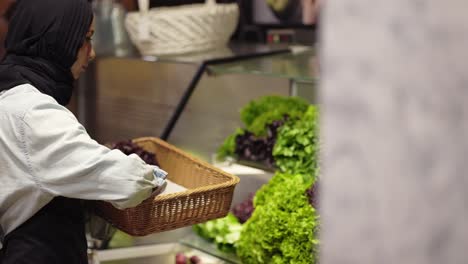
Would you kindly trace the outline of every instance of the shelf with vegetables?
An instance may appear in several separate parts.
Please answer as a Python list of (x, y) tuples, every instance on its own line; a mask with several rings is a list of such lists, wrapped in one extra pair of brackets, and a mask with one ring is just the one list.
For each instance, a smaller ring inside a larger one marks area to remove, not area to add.
[[(316, 192), (319, 169), (318, 154), (319, 149), (318, 130), (318, 107), (310, 104), (298, 97), (265, 96), (246, 105), (241, 111), (241, 118), (245, 126), (236, 130), (219, 149), (218, 158), (222, 159), (227, 157), (259, 163), (274, 170), (274, 175), (269, 181), (244, 201), (234, 206), (230, 214), (226, 217), (194, 226), (194, 231), (199, 237), (191, 236), (180, 242), (192, 246), (233, 263), (317, 263), (319, 216), (316, 210)], [(206, 243), (211, 242), (211, 247)]]
[[(245, 263), (270, 263), (274, 257), (287, 263), (302, 258), (304, 263), (313, 263), (313, 255), (305, 253), (313, 251), (317, 242), (315, 231), (318, 225), (318, 217), (314, 209), (307, 202), (309, 198), (305, 192), (313, 193), (311, 186), (315, 180), (318, 170), (316, 155), (318, 147), (317, 107), (309, 104), (301, 98), (293, 97), (267, 96), (247, 104), (241, 111), (241, 118), (245, 124), (234, 135), (246, 133), (252, 134), (243, 144), (242, 151), (236, 151), (236, 144), (228, 143), (246, 140), (236, 136), (232, 136), (226, 140), (227, 144), (223, 144), (219, 152), (219, 158), (230, 156), (236, 159), (242, 156), (246, 159), (253, 156), (241, 154), (249, 149), (249, 140), (256, 142), (262, 137), (264, 142), (270, 140), (270, 148), (259, 148), (258, 150), (270, 152), (254, 155), (258, 157), (264, 157), (275, 174), (267, 178), (268, 183), (242, 203), (236, 202), (231, 214), (227, 217), (208, 222), (193, 228), (208, 240), (203, 243), (193, 235), (183, 237), (179, 242), (215, 256), (228, 263), (240, 263), (241, 259)], [(126, 236), (118, 231), (110, 242), (110, 248), (132, 247), (135, 251), (139, 249), (138, 238)], [(139, 152), (135, 147), (130, 146), (128, 142), (120, 142), (114, 146), (127, 153), (128, 151)], [(164, 234), (158, 234), (158, 243), (161, 243)], [(251, 183), (247, 178), (253, 175), (245, 175), (246, 182)], [(227, 252), (217, 251), (217, 246)], [(245, 153), (256, 153), (253, 149)], [(253, 174), (256, 170), (252, 169), (249, 173)], [(280, 251), (279, 255), (271, 252)], [(273, 236), (262, 236), (269, 233)], [(296, 247), (297, 243), (304, 247)], [(259, 245), (252, 248), (252, 244)], [(256, 158), (256, 162), (262, 161)]]
[[(223, 100), (224, 97), (218, 96), (213, 96), (213, 94), (219, 95), (214, 92), (222, 90), (224, 89), (215, 89), (221, 87), (225, 87), (225, 80), (229, 80), (230, 85), (234, 80), (235, 84), (231, 86), (236, 88), (236, 95), (235, 93), (236, 98), (241, 97), (240, 93), (244, 93), (245, 87), (250, 86), (245, 84), (254, 83), (262, 83), (261, 87), (262, 86), (267, 88), (252, 86), (257, 88), (255, 89), (248, 88), (255, 91), (255, 93), (249, 93), (247, 90), (245, 97), (251, 98), (260, 94), (263, 94), (271, 92), (277, 93), (284, 90), (284, 94), (287, 94), (287, 87), (283, 88), (283, 83), (287, 85), (287, 82), (281, 80), (281, 78), (276, 79), (271, 82), (267, 80), (276, 77), (280, 77), (284, 78), (286, 76), (276, 76), (276, 74), (266, 76), (246, 75), (242, 75), (243, 78), (239, 78), (233, 74), (235, 76), (224, 76), (229, 75), (222, 72), (216, 75), (221, 75), (219, 76), (211, 76), (208, 74), (204, 79), (202, 85), (207, 91), (210, 91), (205, 93), (210, 95), (209, 100), (205, 100), (205, 97), (201, 96), (203, 100), (198, 100), (200, 98), (192, 98), (197, 100), (208, 107), (203, 108), (199, 107), (204, 111), (194, 111), (194, 108), (197, 109), (194, 105), (189, 105), (191, 111), (187, 111), (184, 114), (186, 118), (177, 123), (185, 125), (178, 128), (179, 131), (203, 131), (204, 136), (203, 138), (199, 136), (195, 137), (186, 134), (185, 132), (181, 133), (183, 138), (188, 138), (187, 141), (189, 140), (200, 142), (199, 144), (194, 144), (194, 148), (190, 144), (186, 144), (193, 148), (188, 149), (198, 151), (199, 149), (203, 150), (207, 149), (206, 154), (207, 152), (208, 157), (213, 152), (215, 148), (210, 145), (211, 143), (205, 138), (213, 139), (213, 146), (217, 146), (221, 141), (223, 136), (218, 137), (219, 130), (213, 129), (214, 133), (211, 133), (211, 129), (206, 129), (207, 126), (211, 128), (213, 123), (216, 123), (216, 127), (220, 127), (219, 125), (220, 119), (224, 122), (231, 119), (226, 118), (227, 113), (233, 113), (232, 109), (233, 109), (234, 104), (230, 105), (225, 101), (234, 101), (238, 99), (227, 100)], [(121, 247), (126, 249), (133, 247), (137, 248), (139, 246), (161, 243), (171, 242), (178, 241), (184, 241), (179, 239), (186, 237), (186, 235), (191, 233), (190, 228), (181, 228), (183, 229), (156, 234), (158, 235), (140, 238), (136, 237), (126, 237), (119, 231), (118, 231), (111, 242), (111, 248)], [(258, 172), (248, 172), (244, 174), (241, 178), (241, 182), (237, 189), (243, 188), (243, 184), (249, 185), (249, 191), (241, 195), (235, 196), (233, 201), (236, 206), (240, 202), (241, 198), (243, 198), (248, 195), (243, 195), (250, 192), (250, 188), (252, 190), (257, 190), (261, 183), (269, 181), (277, 169), (276, 166), (273, 166), (264, 173), (260, 175), (261, 174), (256, 174), (255, 177), (251, 177), (250, 173), (256, 173)], [(126, 134), (122, 133), (119, 137), (109, 137), (111, 136), (102, 137), (101, 140), (105, 140), (109, 141), (114, 140), (117, 138), (130, 138), (135, 136), (135, 128), (134, 124), (145, 124), (146, 127), (148, 123), (154, 124), (154, 119), (150, 122), (146, 121), (141, 121), (140, 118), (138, 122), (123, 122), (132, 125), (132, 131)], [(217, 112), (217, 115), (221, 116), (222, 118), (217, 119), (208, 111), (204, 112), (207, 109), (215, 109), (220, 107), (220, 104), (226, 108), (221, 113)], [(227, 124), (223, 123), (223, 127), (230, 127), (226, 131), (222, 130), (223, 132), (230, 131), (231, 127), (235, 128), (234, 122)], [(172, 138), (173, 142), (179, 146), (186, 146), (183, 144), (179, 144), (179, 138), (175, 137), (178, 135), (173, 135)], [(252, 60), (251, 62), (256, 61), (262, 61), (262, 62), (270, 60), (269, 58), (262, 58), (261, 60), (259, 59)], [(200, 118), (192, 118), (197, 114), (199, 115), (201, 112), (205, 115)], [(117, 243), (120, 237), (124, 237), (124, 243)], [(299, 56), (292, 56), (296, 59), (300, 58), (304, 58), (304, 53)], [(112, 84), (122, 83), (121, 82), (120, 78), (118, 81), (114, 80)], [(119, 128), (115, 128), (110, 131), (123, 131)], [(231, 118), (236, 120), (235, 111)], [(307, 103), (303, 102), (298, 104), (309, 106)], [(223, 93), (219, 92), (220, 96), (225, 94), (232, 95), (228, 93)], [(193, 122), (187, 124), (187, 120), (191, 119)], [(307, 107), (303, 107), (300, 111), (304, 111)], [(268, 133), (268, 127), (264, 130), (267, 131), (265, 135), (269, 134)], [(202, 89), (198, 89), (196, 92), (200, 93)], [(194, 126), (193, 123), (198, 123), (198, 126)], [(235, 104), (237, 110), (238, 106), (239, 108), (239, 104)], [(279, 61), (277, 56), (274, 61)], [(277, 89), (275, 85), (282, 87)], [(256, 180), (254, 184), (252, 184), (252, 180)], [(189, 127), (191, 130), (183, 129)], [(186, 113), (190, 113), (193, 115), (190, 116)], [(115, 73), (111, 76), (115, 78)], [(243, 99), (243, 101), (247, 102), (247, 99)], [(286, 109), (293, 108), (291, 107), (286, 107)], [(231, 108), (225, 106), (227, 105), (231, 106)], [(264, 63), (260, 63), (260, 65), (264, 65)], [(113, 67), (108, 67), (106, 68), (110, 69)], [(158, 71), (154, 70), (154, 72), (162, 72)], [(154, 114), (150, 116), (154, 118)], [(217, 135), (215, 139), (213, 135)], [(169, 71), (161, 71), (164, 72), (171, 72)], [(235, 87), (238, 84), (240, 87)], [(210, 113), (209, 116), (205, 113)], [(259, 167), (264, 168), (265, 166), (261, 166)], [(236, 103), (241, 101), (239, 99)], [(308, 74), (309, 73), (304, 73), (304, 75)], [(215, 68), (209, 68), (212, 70)], [(114, 90), (115, 86), (112, 86)], [(233, 165), (239, 165), (238, 163)], [(227, 259), (226, 262), (230, 262)], [(194, 100), (191, 101), (193, 104)], [(242, 225), (244, 228), (245, 224)], [(254, 163), (257, 165), (259, 163)], [(153, 63), (152, 65), (157, 63)], [(254, 66), (251, 67), (255, 68)]]

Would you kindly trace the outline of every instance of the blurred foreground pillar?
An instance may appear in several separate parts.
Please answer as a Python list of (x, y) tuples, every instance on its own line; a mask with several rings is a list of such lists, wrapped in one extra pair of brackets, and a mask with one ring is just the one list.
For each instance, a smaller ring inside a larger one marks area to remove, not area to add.
[(321, 264), (416, 264), (467, 263), (468, 257), (468, 4), (466, 0), (439, 1), (405, 0), (380, 1), (368, 0), (338, 1), (326, 0), (322, 20), (322, 64), (321, 87), (322, 107), (323, 168), (321, 197), (322, 229)]

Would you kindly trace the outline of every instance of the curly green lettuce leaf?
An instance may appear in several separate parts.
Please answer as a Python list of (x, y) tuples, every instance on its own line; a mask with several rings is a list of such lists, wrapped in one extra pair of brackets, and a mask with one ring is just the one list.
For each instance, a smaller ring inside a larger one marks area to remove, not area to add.
[(319, 146), (318, 109), (316, 106), (310, 105), (301, 119), (295, 120), (290, 120), (281, 127), (278, 132), (277, 140), (273, 149), (273, 154), (276, 166), (283, 172), (288, 173), (296, 173), (308, 175), (315, 179), (318, 175), (319, 161), (318, 163)]
[(262, 136), (266, 134), (266, 125), (276, 120), (281, 120), (286, 116), (293, 119), (300, 117), (306, 111), (309, 104), (304, 99), (297, 97), (273, 96), (264, 96), (257, 100), (249, 102), (248, 104), (241, 109), (241, 119), (245, 125), (246, 129), (257, 136)]
[(256, 193), (254, 197), (253, 202), (255, 209), (262, 206), (272, 203), (276, 204), (281, 209), (290, 210), (293, 208), (299, 208), (307, 202), (307, 198), (304, 194), (311, 185), (312, 187), (313, 180), (306, 175), (285, 173), (277, 172), (268, 183), (262, 186)]
[(261, 188), (256, 194), (254, 198), (255, 210), (251, 217), (243, 226), (240, 239), (237, 243), (237, 252), (243, 263), (296, 263), (305, 264), (316, 263), (316, 248), (318, 244), (316, 232), (319, 222), (319, 218), (314, 208), (309, 205), (305, 190), (311, 186), (311, 182), (308, 177), (298, 174), (292, 175), (288, 174), (276, 173), (270, 182)]
[(238, 220), (232, 213), (228, 213), (226, 217), (208, 221), (204, 223), (198, 224), (193, 226), (193, 230), (200, 236), (206, 239), (215, 243), (218, 249), (224, 252), (235, 252), (235, 245), (240, 238), (240, 234), (242, 227)]

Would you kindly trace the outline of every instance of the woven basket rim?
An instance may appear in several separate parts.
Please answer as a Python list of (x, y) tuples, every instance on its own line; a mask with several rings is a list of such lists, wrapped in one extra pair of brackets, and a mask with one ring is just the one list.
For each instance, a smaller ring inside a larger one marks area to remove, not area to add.
[(147, 200), (162, 201), (166, 201), (178, 196), (194, 194), (201, 193), (215, 189), (227, 188), (237, 184), (240, 180), (237, 176), (233, 175), (213, 166), (210, 164), (200, 159), (190, 156), (186, 154), (182, 151), (175, 147), (158, 138), (152, 137), (141, 137), (131, 140), (136, 144), (149, 141), (156, 142), (160, 145), (165, 147), (178, 154), (194, 162), (204, 166), (208, 170), (210, 170), (220, 174), (230, 179), (222, 183), (203, 186), (192, 189), (188, 189), (182, 192), (173, 193), (169, 194), (163, 194), (149, 197)]
[[(237, 3), (223, 3), (212, 5), (201, 3), (198, 4), (189, 4), (176, 6), (152, 8), (148, 10), (148, 15), (156, 15), (160, 16), (171, 15), (171, 16), (176, 15), (199, 12), (200, 13), (210, 13), (214, 11), (216, 12), (223, 11), (229, 12), (234, 9), (238, 8)], [(132, 11), (127, 13), (127, 16), (141, 16), (141, 13), (138, 11)]]

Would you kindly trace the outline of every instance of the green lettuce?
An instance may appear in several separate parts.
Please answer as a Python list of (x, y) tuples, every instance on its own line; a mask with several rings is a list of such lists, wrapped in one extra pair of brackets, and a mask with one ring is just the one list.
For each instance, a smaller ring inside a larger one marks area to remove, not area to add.
[(288, 174), (276, 173), (270, 182), (261, 188), (256, 194), (254, 198), (255, 209), (251, 217), (244, 225), (242, 229), (240, 238), (237, 244), (237, 252), (243, 263), (247, 264), (260, 263), (286, 263), (311, 264), (316, 263), (316, 250), (318, 243), (316, 232), (318, 228), (319, 218), (314, 208), (309, 205), (305, 191), (312, 183), (309, 177), (299, 174), (292, 175)]
[(297, 97), (271, 96), (264, 96), (257, 100), (249, 102), (248, 104), (241, 109), (241, 119), (245, 125), (245, 129), (257, 136), (262, 136), (266, 134), (266, 126), (276, 120), (281, 120), (286, 116), (293, 119), (301, 116), (306, 111), (309, 104), (304, 99)]
[(305, 113), (300, 119), (294, 120), (290, 120), (280, 127), (275, 145), (273, 149), (273, 155), (276, 165), (282, 172), (289, 173), (295, 173), (309, 175), (315, 179), (318, 175), (319, 161), (318, 163), (319, 143), (319, 138), (318, 109), (315, 105), (310, 105)]
[(306, 111), (309, 104), (303, 99), (298, 97), (288, 97), (271, 95), (262, 97), (260, 99), (251, 101), (241, 109), (241, 119), (244, 124), (245, 128), (237, 128), (235, 132), (227, 137), (217, 150), (217, 159), (222, 160), (228, 157), (235, 157), (236, 141), (237, 136), (245, 133), (245, 131), (249, 131), (257, 136), (266, 136), (267, 125), (272, 123), (273, 121), (282, 120), (286, 117), (292, 120), (300, 118), (304, 113)]
[(198, 224), (193, 226), (193, 230), (200, 236), (206, 239), (215, 243), (218, 249), (224, 252), (235, 252), (235, 245), (240, 238), (240, 234), (242, 227), (238, 220), (232, 213), (228, 213), (226, 217), (208, 221), (204, 223)]

